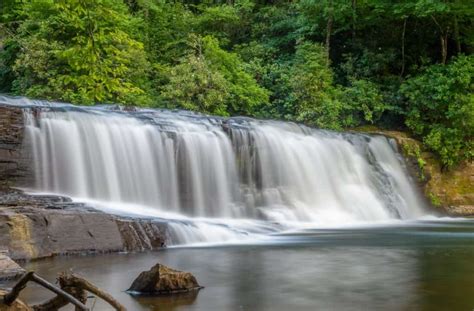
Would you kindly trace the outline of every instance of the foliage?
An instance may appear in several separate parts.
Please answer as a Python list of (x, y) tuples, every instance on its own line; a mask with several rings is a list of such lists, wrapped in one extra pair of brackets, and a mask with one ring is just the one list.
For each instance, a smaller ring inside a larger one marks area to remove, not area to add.
[(348, 113), (344, 121), (344, 125), (349, 126), (358, 126), (365, 123), (369, 123), (372, 124), (379, 120), (382, 114), (387, 108), (383, 100), (383, 97), (377, 85), (369, 80), (353, 80), (350, 86), (344, 89), (342, 94), (344, 103), (346, 104), (346, 109)]
[(236, 54), (227, 52), (220, 48), (217, 39), (210, 36), (191, 38), (192, 50), (181, 62), (169, 72), (169, 83), (164, 86), (162, 95), (163, 99), (172, 106), (222, 115), (235, 114), (246, 114), (253, 111), (254, 107), (268, 102), (268, 92), (259, 86), (255, 80), (246, 72), (242, 62)]
[(24, 8), (25, 22), (18, 28), (17, 41), (21, 48), (13, 67), (17, 77), (13, 84), (14, 91), (30, 96), (58, 99), (85, 104), (91, 104), (95, 102), (120, 102), (132, 104), (141, 104), (146, 103), (145, 85), (148, 65), (142, 43), (133, 39), (129, 31), (133, 26), (133, 18), (127, 15), (127, 9), (119, 0), (100, 0), (54, 1), (42, 0), (25, 3)]
[(473, 92), (474, 64), (474, 57), (459, 56), (447, 65), (434, 65), (429, 67), (421, 74), (407, 80), (402, 86), (401, 90), (407, 100), (407, 124), (414, 133), (422, 136), (425, 144), (440, 155), (441, 161), (446, 167), (450, 167), (465, 159), (472, 160), (474, 155), (473, 143), (474, 133), (474, 96)]
[(338, 91), (333, 85), (333, 74), (327, 63), (326, 52), (323, 46), (307, 42), (304, 42), (298, 45), (293, 66), (291, 72), (293, 78), (290, 82), (292, 89), (291, 95), (297, 107), (297, 120), (307, 124), (324, 128), (336, 129), (340, 128), (339, 118), (342, 111), (342, 104), (338, 99)]
[(250, 0), (215, 1), (185, 0), (179, 1), (157, 0), (2, 0), (0, 4), (0, 92), (87, 104), (102, 102), (181, 108), (222, 115), (245, 115), (303, 122), (309, 125), (339, 130), (348, 127), (370, 124), (393, 128), (408, 128), (421, 137), (426, 145), (438, 154), (446, 168), (472, 158), (472, 75), (474, 39), (474, 7), (469, 0), (414, 0), (398, 1), (376, 0), (353, 1), (331, 0), (264, 1)]
[(415, 158), (420, 172), (419, 173), (419, 177), (420, 181), (424, 181), (426, 180), (425, 171), (426, 161), (423, 159), (420, 148), (418, 144), (408, 143), (402, 143), (402, 147), (405, 154), (406, 155)]

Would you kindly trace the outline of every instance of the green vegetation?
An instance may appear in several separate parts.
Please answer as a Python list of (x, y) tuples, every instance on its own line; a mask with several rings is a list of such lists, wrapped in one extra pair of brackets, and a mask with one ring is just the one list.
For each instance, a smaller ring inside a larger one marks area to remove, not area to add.
[(313, 126), (339, 130), (350, 127), (373, 125), (389, 128), (407, 128), (438, 156), (445, 169), (474, 159), (473, 139), (474, 133), (474, 58), (471, 54), (474, 46), (474, 6), (468, 0), (410, 0), (399, 2), (380, 0), (304, 0), (290, 1), (233, 0), (224, 2), (189, 0), (3, 0), (0, 5), (0, 92), (83, 104), (110, 103), (186, 109), (221, 115), (241, 115), (297, 121)]
[(426, 178), (425, 173), (425, 167), (427, 163), (426, 163), (425, 159), (423, 159), (419, 145), (411, 143), (411, 144), (403, 142), (402, 145), (403, 150), (406, 156), (412, 157), (417, 160), (416, 161), (418, 167), (420, 171), (419, 173), (419, 177), (420, 181), (425, 181)]
[(448, 167), (457, 163), (461, 160), (473, 158), (474, 148), (473, 140), (474, 134), (474, 98), (473, 94), (474, 88), (474, 57), (460, 56), (452, 59), (451, 63), (447, 65), (435, 65), (431, 66), (417, 76), (407, 79), (401, 87), (401, 93), (407, 97), (408, 101), (406, 124), (414, 133), (422, 136), (426, 145), (439, 154), (443, 163)]

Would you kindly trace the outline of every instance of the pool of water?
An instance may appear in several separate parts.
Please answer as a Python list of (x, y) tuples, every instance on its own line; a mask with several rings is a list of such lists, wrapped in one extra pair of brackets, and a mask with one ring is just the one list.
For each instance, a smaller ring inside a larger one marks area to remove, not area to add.
[[(150, 253), (59, 257), (29, 263), (25, 265), (52, 282), (60, 271), (72, 270), (109, 292), (130, 310), (200, 310), (204, 311), (221, 310), (270, 310), (274, 311), (301, 310), (474, 310), (474, 220), (454, 221), (427, 221), (387, 226), (316, 230), (309, 230), (277, 235), (265, 242), (227, 246), (172, 248)], [(159, 297), (133, 297), (124, 292), (141, 271), (147, 270), (157, 262), (179, 269), (192, 272), (205, 288), (201, 292)], [(40, 302), (52, 295), (34, 285), (29, 285), (21, 297), (30, 302)], [(93, 310), (109, 310), (107, 306), (97, 300)], [(94, 304), (94, 299), (89, 299), (89, 305)]]

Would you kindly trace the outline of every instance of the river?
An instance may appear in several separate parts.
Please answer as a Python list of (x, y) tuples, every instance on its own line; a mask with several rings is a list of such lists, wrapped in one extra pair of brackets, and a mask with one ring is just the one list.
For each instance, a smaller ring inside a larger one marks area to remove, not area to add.
[[(437, 219), (380, 226), (352, 227), (341, 229), (314, 229), (275, 235), (264, 241), (224, 246), (200, 247), (178, 247), (150, 253), (60, 257), (29, 263), (25, 266), (52, 281), (59, 272), (71, 269), (109, 292), (130, 310), (200, 310), (204, 311), (223, 310), (275, 310), (280, 311), (295, 310), (472, 310), (474, 306), (474, 220), (441, 220)], [(204, 287), (199, 293), (157, 297), (133, 297), (124, 292), (139, 273), (158, 262), (179, 269), (192, 272)], [(22, 296), (27, 300), (33, 302), (43, 301), (50, 294), (30, 284)], [(106, 306), (98, 301), (94, 310), (107, 310)]]

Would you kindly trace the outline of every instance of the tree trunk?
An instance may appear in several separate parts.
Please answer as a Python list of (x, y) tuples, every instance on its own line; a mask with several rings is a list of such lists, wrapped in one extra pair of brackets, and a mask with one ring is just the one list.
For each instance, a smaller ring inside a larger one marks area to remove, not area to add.
[(329, 65), (330, 59), (330, 41), (332, 32), (333, 24), (333, 2), (331, 1), (329, 1), (328, 17), (326, 35), (326, 41), (325, 41), (327, 53), (327, 62)]
[(438, 28), (439, 29), (441, 46), (441, 60), (442, 64), (446, 64), (447, 57), (448, 53), (448, 37), (450, 30), (449, 26), (447, 26), (445, 30), (438, 22), (435, 16), (431, 15), (431, 17), (434, 22)]
[(461, 53), (461, 47), (459, 31), (459, 26), (457, 16), (455, 16), (454, 19), (454, 37), (456, 44), (457, 55)]
[(356, 13), (357, 5), (357, 0), (352, 0), (352, 40), (353, 46), (355, 43), (356, 31), (356, 27), (357, 11)]
[(407, 18), (404, 19), (403, 28), (401, 42), (402, 65), (401, 68), (400, 77), (402, 77), (404, 73), (405, 69), (405, 36), (406, 32)]
[(447, 41), (448, 37), (447, 33), (440, 35), (441, 46), (441, 50), (442, 64), (446, 64), (447, 56)]

